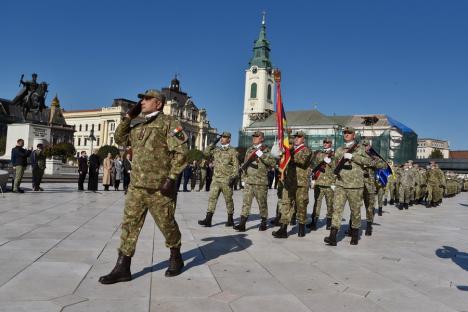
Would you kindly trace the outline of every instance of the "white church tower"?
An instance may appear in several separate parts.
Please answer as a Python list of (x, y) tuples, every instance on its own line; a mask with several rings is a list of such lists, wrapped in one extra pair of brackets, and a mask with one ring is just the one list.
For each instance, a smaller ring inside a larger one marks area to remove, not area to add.
[(254, 42), (253, 55), (249, 63), (249, 67), (246, 71), (245, 88), (244, 107), (242, 128), (244, 129), (256, 120), (260, 120), (269, 116), (274, 110), (274, 83), (272, 63), (269, 58), (270, 50), (269, 43), (266, 38), (266, 33), (265, 14), (264, 12), (260, 33), (258, 39)]

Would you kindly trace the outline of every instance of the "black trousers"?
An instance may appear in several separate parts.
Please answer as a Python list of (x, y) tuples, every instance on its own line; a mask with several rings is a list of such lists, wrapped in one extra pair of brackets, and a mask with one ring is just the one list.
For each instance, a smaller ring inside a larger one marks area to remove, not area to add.
[(84, 183), (87, 173), (81, 173), (83, 174), (79, 174), (78, 185), (78, 190), (84, 190)]

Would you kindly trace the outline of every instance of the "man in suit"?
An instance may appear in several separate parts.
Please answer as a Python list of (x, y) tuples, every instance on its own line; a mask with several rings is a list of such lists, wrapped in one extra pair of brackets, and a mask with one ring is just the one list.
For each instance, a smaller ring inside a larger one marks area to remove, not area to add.
[(78, 184), (78, 191), (84, 191), (84, 187), (83, 186), (86, 176), (88, 172), (88, 161), (87, 156), (85, 151), (82, 151), (80, 156), (78, 159), (78, 171), (79, 175)]

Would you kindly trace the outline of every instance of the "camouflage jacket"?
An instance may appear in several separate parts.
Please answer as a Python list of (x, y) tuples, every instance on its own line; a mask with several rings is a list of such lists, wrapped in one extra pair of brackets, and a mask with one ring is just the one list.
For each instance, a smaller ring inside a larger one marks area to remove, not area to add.
[[(276, 164), (275, 158), (271, 155), (269, 149), (263, 145), (264, 149), (262, 151), (263, 155), (252, 162), (250, 164), (245, 171), (245, 174), (243, 174), (242, 178), (245, 183), (255, 185), (268, 185), (268, 178), (267, 176), (269, 168), (270, 168)], [(249, 155), (259, 149), (253, 146), (247, 150), (245, 155), (244, 162), (248, 161)]]
[[(344, 188), (364, 188), (364, 166), (372, 166), (373, 162), (370, 156), (366, 152), (364, 147), (359, 144), (352, 154), (353, 155), (351, 160), (345, 163), (335, 184)], [(348, 150), (348, 147), (343, 146), (338, 148), (335, 154), (335, 160), (333, 163), (333, 169), (335, 169), (341, 159)]]
[(416, 183), (414, 173), (411, 169), (405, 170), (407, 169), (403, 169), (401, 172), (400, 179), (400, 183), (401, 187), (414, 187)]
[(214, 172), (212, 180), (223, 183), (228, 183), (230, 179), (233, 179), (237, 176), (239, 168), (238, 152), (234, 148), (230, 146), (226, 148), (209, 145), (204, 152), (206, 157), (213, 157)]
[(175, 118), (168, 115), (164, 115), (161, 110), (156, 116), (131, 128), (130, 124), (131, 120), (125, 116), (117, 128), (114, 136), (117, 144), (123, 146), (132, 146), (133, 155), (131, 177), (131, 185), (138, 188), (159, 189), (164, 182), (168, 177), (175, 180), (186, 166), (186, 155), (188, 151), (186, 142), (187, 137), (183, 130), (180, 122)]
[(428, 186), (429, 184), (433, 186), (445, 185), (445, 176), (442, 170), (438, 168), (432, 168), (428, 170), (427, 171), (426, 175), (427, 181)]
[[(333, 173), (333, 168), (332, 168), (334, 156), (330, 157), (333, 161), (331, 163), (324, 166), (325, 170), (324, 172), (321, 172), (318, 178), (315, 183), (315, 185), (320, 186), (330, 186), (334, 184), (336, 179), (336, 177)], [(328, 155), (327, 152), (322, 150), (323, 151), (318, 151), (316, 152), (312, 162), (312, 169), (314, 168), (321, 163), (324, 159)]]
[(200, 170), (203, 171), (201, 170), (206, 171), (207, 169), (207, 162), (204, 158), (203, 161), (202, 159), (199, 165)]
[(32, 156), (34, 160), (34, 166), (36, 166), (40, 169), (42, 169), (42, 170), (46, 168), (46, 157), (44, 151), (38, 150), (38, 149), (34, 151)]
[(295, 153), (293, 149), (291, 149), (291, 158), (285, 172), (285, 176), (284, 185), (288, 187), (298, 187), (296, 186), (304, 187), (308, 187), (309, 183), (308, 176), (312, 158), (312, 151), (308, 147), (304, 147), (303, 149)]

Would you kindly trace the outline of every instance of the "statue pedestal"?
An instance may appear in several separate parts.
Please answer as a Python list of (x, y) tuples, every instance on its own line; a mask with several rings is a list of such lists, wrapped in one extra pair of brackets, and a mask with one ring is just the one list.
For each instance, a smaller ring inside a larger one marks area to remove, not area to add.
[(46, 168), (44, 172), (45, 174), (50, 175), (57, 175), (62, 173), (62, 169), (63, 165), (62, 161), (59, 159), (55, 159), (51, 158), (53, 159), (46, 159)]
[(19, 138), (23, 139), (25, 143), (23, 147), (27, 149), (30, 147), (36, 149), (37, 144), (41, 143), (47, 145), (51, 140), (51, 127), (47, 125), (36, 124), (28, 123), (16, 123), (12, 124), (8, 124), (6, 145), (5, 154), (0, 156), (0, 159), (4, 159), (11, 160), (11, 151), (16, 145)]

